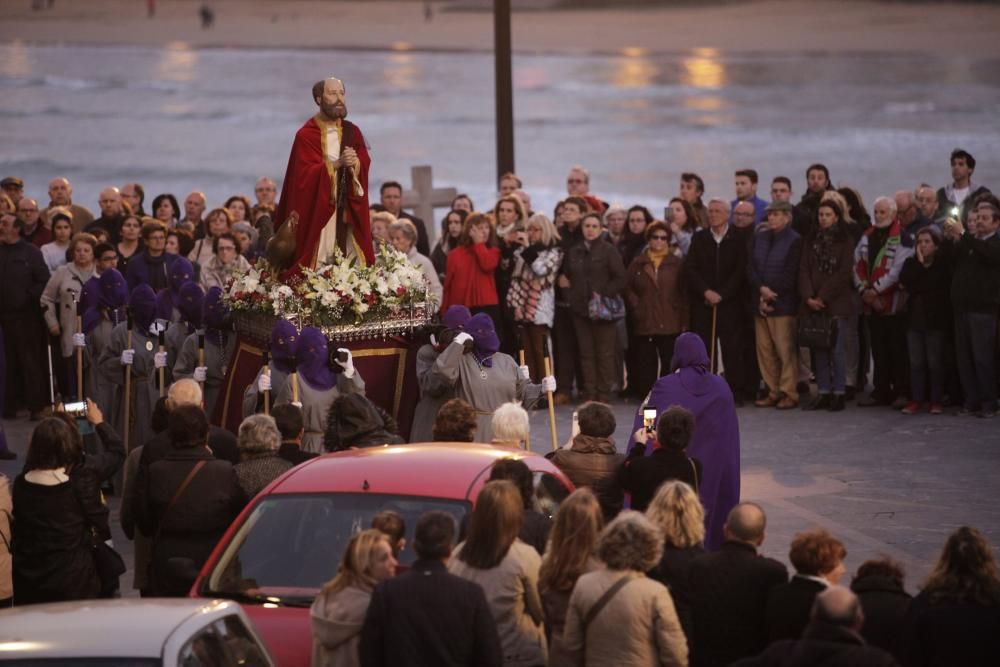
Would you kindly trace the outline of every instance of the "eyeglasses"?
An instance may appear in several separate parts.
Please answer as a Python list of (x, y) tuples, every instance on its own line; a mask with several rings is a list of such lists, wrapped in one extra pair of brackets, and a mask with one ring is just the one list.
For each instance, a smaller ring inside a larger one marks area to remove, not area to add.
[(669, 237), (665, 235), (655, 234), (650, 236), (650, 240), (662, 240), (666, 241)]
[(234, 251), (237, 249), (233, 246), (219, 246), (218, 249), (219, 252), (224, 251)]

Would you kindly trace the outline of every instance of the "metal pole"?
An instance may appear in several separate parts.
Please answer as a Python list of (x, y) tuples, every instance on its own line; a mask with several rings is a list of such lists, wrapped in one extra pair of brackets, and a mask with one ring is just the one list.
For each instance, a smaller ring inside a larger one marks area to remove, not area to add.
[(511, 0), (494, 0), (495, 73), (497, 184), (502, 173), (514, 171), (514, 141), (511, 42)]

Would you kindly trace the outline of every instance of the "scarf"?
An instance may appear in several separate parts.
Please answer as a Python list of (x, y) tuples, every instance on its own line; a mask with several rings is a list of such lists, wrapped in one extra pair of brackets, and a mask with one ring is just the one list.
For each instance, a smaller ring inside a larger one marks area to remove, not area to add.
[(812, 249), (816, 256), (819, 270), (822, 274), (830, 275), (835, 274), (838, 268), (839, 259), (835, 250), (834, 245), (836, 238), (836, 228), (824, 229), (820, 228), (815, 235), (812, 244)]
[(664, 258), (666, 258), (670, 253), (669, 246), (667, 249), (657, 252), (648, 247), (645, 252), (653, 265), (655, 271), (658, 269)]

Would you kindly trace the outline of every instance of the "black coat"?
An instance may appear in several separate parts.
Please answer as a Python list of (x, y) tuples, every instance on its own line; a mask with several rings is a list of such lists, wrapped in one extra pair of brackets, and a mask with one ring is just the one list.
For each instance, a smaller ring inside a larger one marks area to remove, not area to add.
[(294, 442), (282, 442), (278, 452), (278, 456), (290, 462), (294, 465), (297, 465), (318, 456), (318, 453), (303, 451), (299, 444)]
[(997, 313), (1000, 308), (1000, 234), (995, 234), (987, 240), (977, 239), (966, 232), (957, 244), (954, 260), (954, 270), (951, 286), (952, 303), (956, 312)]
[(898, 583), (886, 577), (878, 576), (870, 576), (853, 581), (850, 587), (860, 600), (865, 619), (861, 634), (869, 644), (891, 652), (899, 661), (902, 657), (900, 642), (904, 619), (912, 598)]
[(787, 570), (782, 563), (759, 555), (752, 545), (726, 540), (718, 552), (710, 553), (695, 558), (691, 565), (689, 578), (693, 611), (694, 637), (691, 647), (692, 665), (696, 667), (721, 667), (741, 658), (756, 655), (767, 645), (764, 615), (768, 595), (773, 588), (787, 581)]
[(898, 664), (890, 654), (878, 648), (867, 646), (862, 638), (850, 629), (823, 623), (814, 623), (805, 628), (802, 640), (784, 640), (773, 644), (759, 656), (741, 660), (733, 664), (733, 667), (831, 667), (894, 667)]
[(906, 289), (908, 296), (909, 328), (920, 331), (950, 331), (952, 324), (951, 291), (951, 280), (952, 268), (947, 246), (942, 246), (935, 254), (934, 262), (928, 267), (923, 266), (915, 256), (907, 258), (900, 273), (900, 284)]
[(650, 456), (633, 455), (644, 450), (642, 445), (635, 445), (629, 457), (621, 466), (618, 478), (619, 484), (623, 490), (631, 494), (631, 509), (644, 512), (653, 498), (659, 486), (668, 480), (675, 479), (686, 483), (696, 490), (702, 477), (702, 464), (696, 459), (688, 457), (683, 451), (676, 451), (661, 447), (654, 450)]
[(741, 312), (744, 308), (747, 291), (746, 265), (748, 258), (748, 245), (744, 237), (730, 228), (720, 243), (716, 243), (710, 229), (703, 229), (694, 233), (683, 267), (684, 281), (687, 287), (691, 308), (692, 323), (711, 318), (711, 308), (705, 304), (704, 292), (710, 289), (718, 293), (722, 298), (717, 310), (718, 326), (736, 326)]
[(99, 475), (94, 469), (81, 466), (69, 475), (69, 481), (51, 486), (28, 482), (23, 473), (15, 479), (12, 492), (13, 510), (12, 541), (14, 600), (17, 605), (49, 602), (98, 598), (101, 589), (93, 554), (93, 544), (110, 538), (109, 511), (101, 496)]
[(932, 601), (929, 594), (925, 591), (918, 594), (912, 601), (906, 614), (901, 642), (902, 660), (903, 667), (943, 667), (960, 665), (964, 667), (994, 667), (1000, 663), (1000, 605), (986, 606), (969, 601), (942, 600)]
[[(237, 437), (225, 429), (214, 426), (209, 426), (208, 445), (216, 459), (227, 461), (234, 465), (240, 461)], [(153, 463), (164, 458), (174, 450), (167, 431), (156, 435), (146, 443), (140, 456), (140, 466), (147, 467)]]
[(597, 238), (589, 244), (582, 242), (572, 245), (566, 253), (561, 272), (566, 275), (570, 281), (568, 292), (568, 301), (573, 314), (585, 318), (589, 318), (589, 303), (594, 293), (609, 297), (620, 296), (626, 284), (626, 275), (621, 256), (617, 249), (608, 242)]
[(23, 239), (13, 244), (0, 243), (0, 321), (16, 320), (28, 318), (36, 318), (40, 316), (40, 297), (50, 277), (50, 273), (39, 248)]
[(772, 589), (768, 597), (765, 614), (769, 643), (784, 639), (799, 639), (809, 622), (811, 609), (816, 596), (826, 588), (822, 583), (796, 575), (791, 580)]
[[(169, 558), (189, 558), (199, 570), (223, 533), (246, 503), (246, 498), (240, 487), (232, 464), (214, 458), (206, 447), (172, 449), (168, 455), (146, 468), (139, 467), (133, 511), (140, 530), (153, 539), (149, 589), (161, 596), (183, 596), (193, 582), (179, 580), (170, 576), (166, 567)], [(167, 508), (185, 478), (200, 460), (207, 462), (175, 501), (168, 514)]]
[(667, 544), (664, 549), (660, 563), (647, 576), (663, 583), (670, 591), (678, 617), (683, 628), (689, 644), (693, 641), (693, 615), (690, 584), (690, 569), (694, 559), (706, 553), (704, 548), (700, 545), (684, 548), (677, 548)]
[(489, 667), (502, 665), (502, 652), (496, 625), (482, 589), (479, 585), (449, 573), (443, 562), (417, 560), (409, 571), (375, 586), (361, 633), (359, 652), (361, 665), (365, 667), (455, 667), (462, 666)]

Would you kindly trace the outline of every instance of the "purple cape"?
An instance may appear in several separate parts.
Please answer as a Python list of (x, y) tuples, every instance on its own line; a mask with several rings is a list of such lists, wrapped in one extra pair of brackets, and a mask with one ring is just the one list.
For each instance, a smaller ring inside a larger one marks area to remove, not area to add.
[[(685, 453), (703, 463), (703, 478), (700, 483), (699, 494), (705, 510), (706, 537), (705, 545), (708, 550), (718, 550), (723, 540), (723, 527), (729, 512), (740, 500), (740, 436), (733, 395), (726, 382), (721, 378), (709, 372), (709, 359), (704, 343), (698, 335), (689, 332), (680, 335), (676, 342), (671, 367), (674, 372), (657, 380), (646, 401), (646, 405), (655, 407), (658, 415), (674, 404), (690, 410), (695, 416), (695, 431)], [(642, 405), (631, 428), (633, 433), (642, 426)]]

